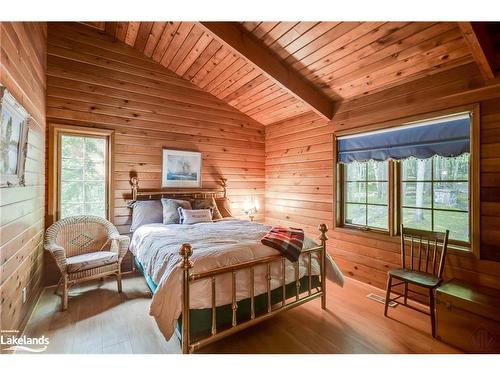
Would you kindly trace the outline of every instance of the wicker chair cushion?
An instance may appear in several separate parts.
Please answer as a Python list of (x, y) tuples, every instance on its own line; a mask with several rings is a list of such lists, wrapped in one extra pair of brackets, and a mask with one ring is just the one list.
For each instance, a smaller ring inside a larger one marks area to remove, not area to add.
[(117, 262), (118, 260), (118, 254), (114, 252), (106, 251), (98, 251), (75, 256), (67, 258), (67, 272), (72, 273), (94, 268)]

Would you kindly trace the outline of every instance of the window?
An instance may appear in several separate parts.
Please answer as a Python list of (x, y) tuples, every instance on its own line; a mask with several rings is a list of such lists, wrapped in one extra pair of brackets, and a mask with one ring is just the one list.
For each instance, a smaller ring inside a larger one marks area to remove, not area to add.
[(110, 131), (66, 126), (56, 126), (51, 137), (54, 153), (52, 157), (53, 171), (52, 175), (55, 180), (51, 190), (54, 196), (50, 199), (55, 220), (76, 215), (93, 215), (109, 218), (109, 176), (110, 154)]
[(406, 226), (420, 229), (440, 231), (450, 229), (450, 240), (455, 240), (459, 242), (470, 243), (469, 222), (469, 154), (464, 154), (456, 158), (436, 156), (428, 159), (409, 159), (401, 161), (402, 177), (401, 184), (402, 200), (401, 211), (402, 223)]
[(95, 215), (103, 217), (107, 217), (106, 213), (107, 209), (106, 188), (106, 138), (101, 138), (70, 135), (61, 135), (60, 182), (60, 218), (76, 215)]
[(345, 224), (388, 230), (388, 162), (381, 162), (369, 161), (361, 163), (355, 162), (347, 164), (344, 170), (345, 176), (344, 180), (345, 186)]
[(426, 230), (441, 231), (450, 230), (450, 244), (477, 251), (479, 232), (478, 190), (478, 154), (473, 152), (478, 149), (477, 129), (471, 112), (464, 112), (368, 133), (337, 137), (338, 176), (337, 183), (337, 225), (341, 226), (398, 235), (400, 225)]

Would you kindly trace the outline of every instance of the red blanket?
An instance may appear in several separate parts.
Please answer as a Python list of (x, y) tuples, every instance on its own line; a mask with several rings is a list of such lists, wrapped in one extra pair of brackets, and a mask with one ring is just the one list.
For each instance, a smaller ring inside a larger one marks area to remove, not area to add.
[(289, 260), (293, 262), (297, 261), (302, 250), (304, 238), (304, 230), (297, 228), (275, 226), (261, 239), (262, 244), (278, 250)]

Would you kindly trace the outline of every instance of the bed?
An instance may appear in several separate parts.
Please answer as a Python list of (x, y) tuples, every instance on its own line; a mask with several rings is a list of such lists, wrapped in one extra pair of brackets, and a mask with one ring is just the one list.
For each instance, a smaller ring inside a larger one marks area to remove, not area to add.
[[(146, 224), (134, 230), (130, 247), (138, 270), (142, 272), (153, 294), (150, 310), (164, 336), (168, 339), (175, 334), (180, 338), (183, 353), (189, 353), (222, 338), (258, 323), (279, 313), (317, 298), (321, 298), (321, 307), (326, 309), (326, 277), (342, 286), (344, 278), (325, 250), (327, 226), (323, 224), (319, 226), (320, 244), (306, 237), (303, 248), (298, 261), (292, 263), (276, 250), (262, 244), (260, 240), (272, 227), (249, 221), (225, 218), (212, 222), (187, 225), (181, 224)], [(144, 192), (139, 190), (137, 179), (132, 179), (132, 201), (169, 196), (226, 196), (226, 184), (224, 180), (223, 190), (193, 190)]]

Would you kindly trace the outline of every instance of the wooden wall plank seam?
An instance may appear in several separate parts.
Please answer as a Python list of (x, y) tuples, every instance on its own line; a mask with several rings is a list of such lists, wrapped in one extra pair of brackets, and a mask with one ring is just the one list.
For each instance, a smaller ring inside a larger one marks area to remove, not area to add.
[[(475, 64), (470, 64), (433, 75), (355, 100), (343, 102), (330, 123), (320, 119), (317, 115), (310, 113), (266, 126), (266, 154), (265, 221), (269, 224), (280, 224), (305, 228), (308, 235), (317, 236), (316, 227), (322, 221), (332, 227), (334, 223), (335, 174), (332, 135), (339, 131), (365, 129), (387, 122), (397, 125), (403, 118), (465, 105), (480, 103), (480, 122), (481, 144), (480, 162), (481, 182), (481, 239), (482, 259), (478, 260), (472, 254), (464, 255), (453, 253), (448, 256), (445, 277), (449, 279), (455, 277), (474, 283), (500, 288), (500, 264), (487, 259), (500, 260), (500, 176), (500, 92), (497, 81), (485, 84)], [(352, 230), (333, 228), (330, 232), (329, 250), (346, 275), (381, 288), (385, 288), (387, 269), (399, 266), (399, 240), (381, 235), (374, 237)]]
[[(228, 192), (234, 214), (239, 217), (245, 217), (243, 207), (245, 199), (255, 195), (263, 209), (255, 218), (260, 221), (264, 220), (265, 158), (264, 126), (240, 112), (223, 101), (197, 87), (153, 61), (141, 58), (136, 50), (119, 42), (113, 41), (107, 36), (94, 30), (67, 23), (63, 24), (49, 24), (48, 41), (47, 122), (101, 128), (114, 130), (113, 195), (111, 199), (114, 215), (111, 219), (122, 233), (127, 233), (131, 222), (130, 209), (125, 205), (131, 194), (130, 175), (137, 175), (142, 188), (156, 189), (160, 187), (162, 147), (201, 151), (203, 155), (202, 181), (204, 187), (217, 187), (219, 176), (228, 177)], [(155, 60), (164, 64), (179, 67), (184, 58), (203, 36), (199, 33), (184, 40), (195, 25), (187, 23), (182, 28), (184, 35), (164, 43), (167, 50)], [(46, 284), (57, 282), (58, 272), (47, 256)], [(179, 56), (172, 46), (174, 42), (185, 47)], [(178, 25), (168, 23), (163, 30), (169, 32)], [(131, 267), (129, 258), (123, 268)], [(143, 45), (145, 35), (141, 35), (138, 31)]]
[[(33, 117), (32, 125), (29, 130), (25, 180), (26, 187), (0, 188), (0, 325), (0, 329), (22, 330), (42, 290), (43, 278), (43, 251), (42, 244), (44, 228), (45, 193), (45, 127), (46, 59), (46, 47), (47, 25), (43, 22), (1, 22), (2, 46), (0, 53), (0, 83), (5, 86)], [(22, 289), (27, 289), (27, 301), (22, 301)]]

